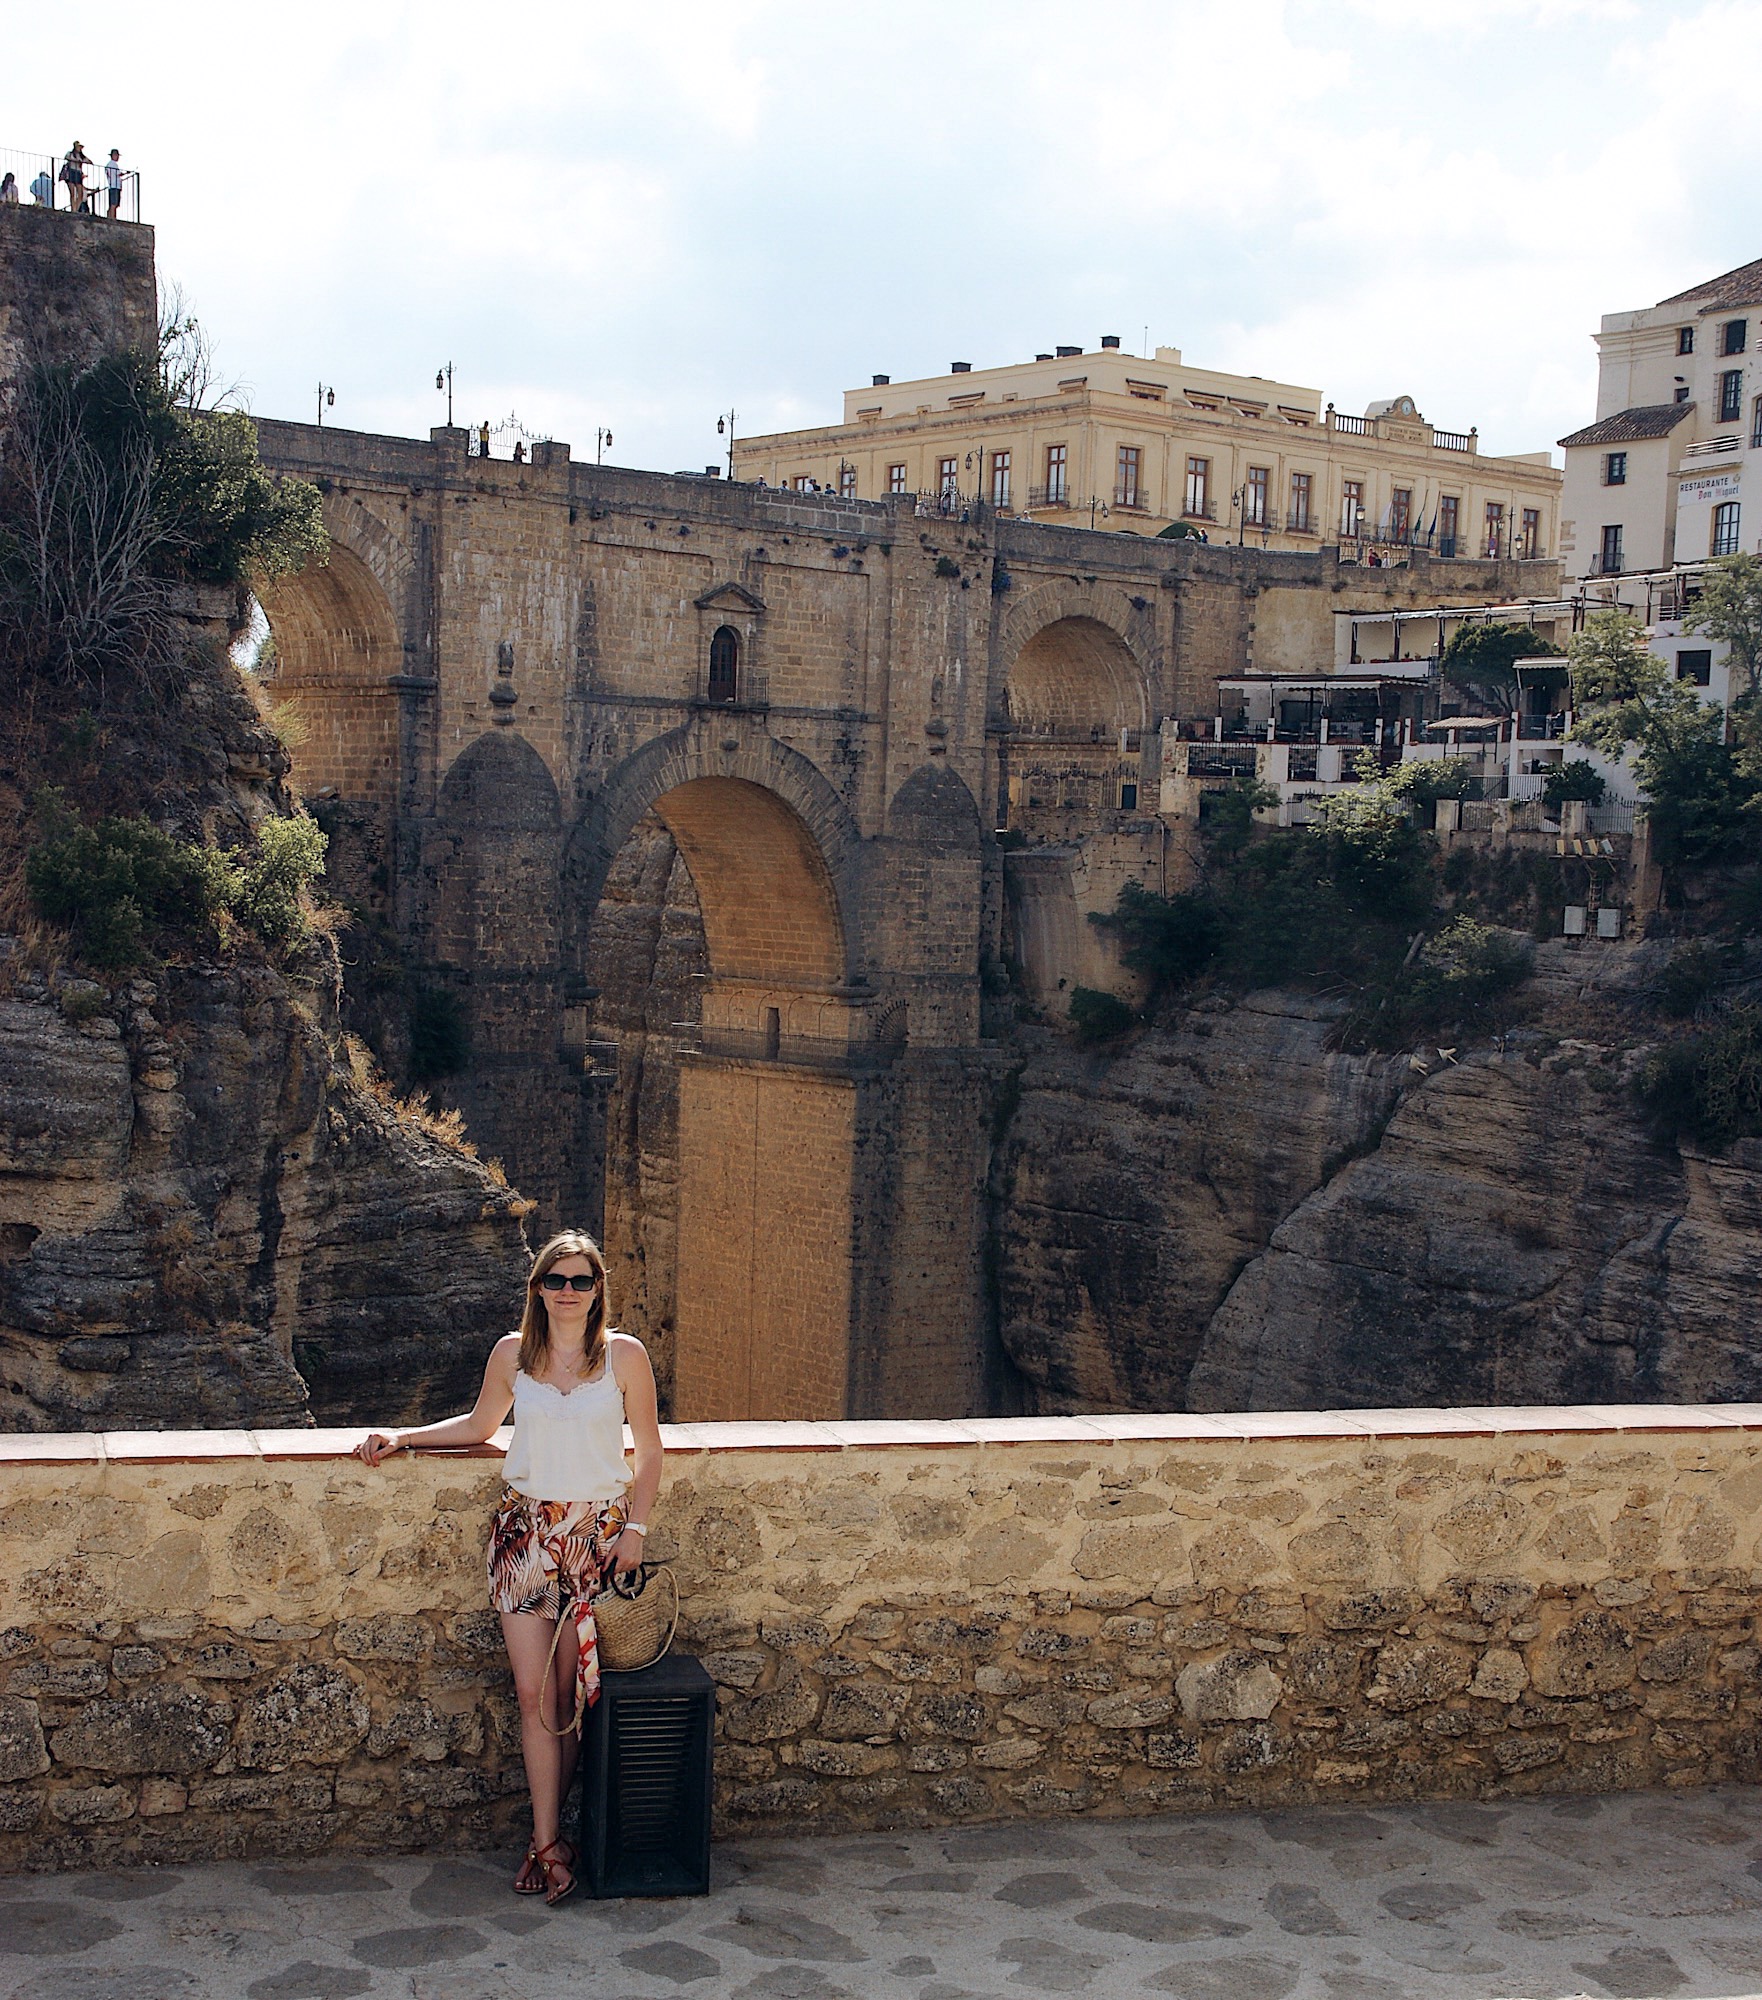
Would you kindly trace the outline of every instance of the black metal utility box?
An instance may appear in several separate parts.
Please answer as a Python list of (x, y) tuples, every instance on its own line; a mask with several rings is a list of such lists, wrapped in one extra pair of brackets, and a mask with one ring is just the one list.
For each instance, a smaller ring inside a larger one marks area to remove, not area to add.
[(606, 1672), (585, 1723), (582, 1756), (581, 1836), (585, 1886), (595, 1898), (702, 1895), (708, 1894), (715, 1683), (696, 1657), (674, 1652), (649, 1668), (633, 1672)]

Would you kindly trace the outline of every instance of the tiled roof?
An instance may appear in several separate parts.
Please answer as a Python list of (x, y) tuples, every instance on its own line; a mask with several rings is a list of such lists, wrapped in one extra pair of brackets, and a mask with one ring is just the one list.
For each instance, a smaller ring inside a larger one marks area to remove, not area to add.
[(1693, 303), (1706, 311), (1718, 311), (1749, 305), (1762, 304), (1762, 259), (1758, 259), (1690, 289), (1660, 301), (1660, 306)]
[(1601, 420), (1556, 441), (1565, 447), (1621, 444), (1667, 436), (1696, 406), (1691, 402), (1634, 407)]

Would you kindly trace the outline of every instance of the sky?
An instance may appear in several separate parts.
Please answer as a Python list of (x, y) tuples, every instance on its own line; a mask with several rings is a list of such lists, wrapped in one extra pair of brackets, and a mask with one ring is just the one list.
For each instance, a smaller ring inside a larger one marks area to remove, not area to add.
[(1479, 427), (1483, 451), (1540, 450), (1593, 416), (1599, 316), (1644, 305), (1762, 254), (1762, 121), (1729, 108), (1762, 71), (1762, 0), (1112, 0), (1104, 7), (1022, 0), (907, 0), (861, 10), (790, 0), (524, 0), (517, 6), (311, 0), (296, 9), (182, 4), (77, 17), (51, 7), (9, 10), (0, 75), (0, 148), (122, 150), (155, 226), (161, 281), (179, 284), (248, 406), (264, 416), (310, 418), (320, 382), (335, 388), (329, 423), (420, 436), (446, 416), (435, 369), (452, 361), (458, 421), (508, 418), (593, 456), (597, 427), (613, 431), (610, 461), (671, 471), (717, 459), (716, 417), (732, 409), (741, 435), (839, 420), (841, 392), (882, 371), (898, 379), (1019, 360), (1057, 344), (1177, 345), (1190, 363), (1310, 385), (1347, 411), (1404, 392), (1441, 428)]

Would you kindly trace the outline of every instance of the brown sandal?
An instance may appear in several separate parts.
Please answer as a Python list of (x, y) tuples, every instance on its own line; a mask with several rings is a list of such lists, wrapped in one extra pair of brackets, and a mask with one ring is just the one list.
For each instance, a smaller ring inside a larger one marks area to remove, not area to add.
[(546, 1883), (536, 1844), (530, 1844), (512, 1885), (515, 1894), (530, 1896), (545, 1894)]
[[(574, 1892), (578, 1885), (575, 1869), (576, 1853), (569, 1843), (560, 1838), (535, 1852), (535, 1858), (545, 1873), (548, 1885), (545, 1894), (547, 1906), (555, 1905)], [(552, 1869), (561, 1869), (568, 1879), (561, 1887), (557, 1886), (551, 1873)], [(568, 1849), (570, 1859), (565, 1860), (560, 1850)]]

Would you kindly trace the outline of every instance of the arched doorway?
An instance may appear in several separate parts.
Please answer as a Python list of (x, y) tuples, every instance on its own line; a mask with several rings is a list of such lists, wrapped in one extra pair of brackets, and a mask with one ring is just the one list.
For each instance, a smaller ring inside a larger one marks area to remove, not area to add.
[(594, 999), (590, 1038), (612, 1077), (607, 1109), (605, 1239), (622, 1314), (626, 1295), (638, 1307), (674, 1419), (687, 1420), (842, 1416), (849, 1406), (859, 1227), (857, 1169), (861, 1084), (849, 1057), (866, 1024), (846, 985), (850, 949), (841, 891), (803, 805), (754, 780), (689, 770), (649, 774), (630, 799), (647, 806), (618, 838), (584, 935), (583, 972)]
[(1081, 839), (1138, 810), (1150, 709), (1145, 676), (1130, 647), (1116, 631), (1096, 618), (1079, 615), (1060, 618), (1031, 635), (1017, 655), (1008, 673), (1006, 759), (1000, 801), (1004, 824), (1033, 838)]

